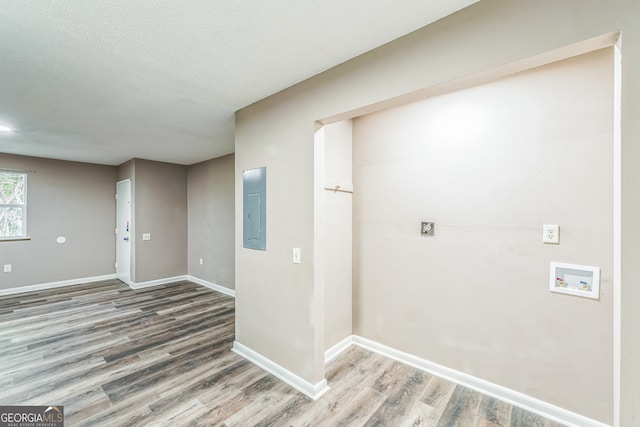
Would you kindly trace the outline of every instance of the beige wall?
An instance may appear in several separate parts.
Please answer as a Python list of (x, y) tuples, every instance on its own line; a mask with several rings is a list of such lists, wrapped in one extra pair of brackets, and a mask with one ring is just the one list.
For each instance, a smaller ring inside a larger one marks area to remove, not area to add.
[[(622, 272), (614, 281), (620, 281), (622, 319), (620, 353), (621, 369), (621, 425), (634, 425), (634, 406), (640, 405), (640, 341), (635, 326), (640, 323), (640, 289), (634, 285), (640, 281), (640, 229), (635, 225), (640, 214), (640, 147), (634, 142), (640, 140), (640, 87), (635, 78), (640, 72), (640, 3), (633, 0), (598, 1), (594, 0), (535, 1), (484, 0), (466, 9), (242, 110), (236, 114), (236, 196), (241, 195), (241, 170), (264, 165), (268, 166), (267, 253), (241, 249), (241, 222), (236, 213), (236, 242), (237, 336), (240, 341), (309, 381), (316, 382), (323, 373), (323, 365), (324, 337), (324, 309), (314, 277), (313, 264), (305, 261), (313, 256), (313, 144), (314, 122), (329, 117), (350, 118), (349, 111), (416, 91), (437, 87), (448, 82), (523, 61), (585, 40), (622, 30), (622, 136), (620, 240)], [(295, 270), (290, 262), (291, 246), (303, 249), (303, 265)], [(242, 201), (236, 197), (236, 212), (242, 212)]]
[[(135, 165), (136, 159), (132, 159), (118, 166), (118, 181), (129, 179), (133, 182), (135, 178)], [(132, 189), (133, 191), (133, 184)]]
[[(234, 154), (189, 166), (187, 174), (188, 190), (188, 274), (213, 283), (233, 289), (235, 284), (234, 231)], [(199, 265), (202, 257), (203, 264)]]
[[(605, 422), (612, 420), (613, 310), (613, 51), (612, 47), (494, 82), (354, 119), (354, 211), (357, 279), (354, 284), (357, 297), (354, 330), (356, 334)], [(551, 293), (549, 289), (549, 263), (553, 261), (601, 267), (600, 301)], [(560, 224), (561, 245), (542, 244), (542, 224)], [(435, 237), (420, 236), (420, 221), (436, 221)]]
[[(140, 283), (153, 280), (164, 279), (187, 274), (187, 166), (137, 159), (135, 159), (135, 179), (134, 183), (135, 193), (134, 210), (135, 238), (134, 242), (135, 260), (135, 282)], [(142, 233), (151, 233), (151, 241), (142, 241)]]
[[(325, 350), (330, 348), (352, 334), (352, 195), (348, 193), (327, 191), (323, 189), (324, 253), (325, 324)], [(352, 120), (345, 120), (325, 127), (324, 152), (324, 187), (333, 189), (337, 185), (346, 190), (353, 188), (352, 173)]]
[[(13, 272), (0, 275), (0, 289), (113, 274), (115, 259), (115, 186), (117, 181), (127, 179), (132, 180), (132, 244), (131, 277), (134, 284), (189, 274), (230, 288), (234, 285), (233, 213), (233, 154), (189, 167), (140, 159), (133, 159), (117, 167), (0, 154), (0, 167), (29, 171), (28, 206), (29, 241), (0, 242), (0, 264), (12, 264)], [(189, 271), (187, 263), (189, 239), (193, 253)], [(151, 241), (142, 241), (142, 233), (152, 233)], [(67, 237), (65, 245), (54, 241), (60, 235)], [(187, 220), (191, 219), (191, 234), (187, 234)], [(200, 256), (206, 261), (202, 266), (198, 265)], [(188, 206), (192, 209), (191, 217), (187, 217)], [(187, 172), (191, 181), (187, 188)]]
[[(324, 331), (318, 327), (318, 317), (323, 318), (322, 307), (314, 310), (316, 301), (325, 290), (315, 288), (313, 281), (313, 230), (314, 226), (313, 197), (313, 121), (305, 121), (291, 128), (286, 116), (288, 109), (272, 113), (270, 109), (248, 109), (237, 114), (242, 124), (236, 131), (235, 175), (236, 320), (236, 340), (314, 384), (324, 379), (323, 362), (313, 356), (324, 352)], [(267, 234), (266, 251), (243, 249), (242, 234), (242, 171), (266, 165), (266, 220)], [(292, 248), (301, 248), (301, 265), (292, 264)], [(261, 117), (256, 126), (252, 126), (253, 110)], [(296, 135), (303, 135), (303, 140), (296, 139)], [(276, 121), (268, 120), (279, 115)]]
[[(114, 274), (115, 252), (114, 228), (115, 224), (115, 184), (117, 171), (115, 167), (2, 154), (0, 154), (0, 168), (13, 169), (28, 172), (28, 234), (31, 240), (0, 242), (0, 265), (12, 264), (12, 273), (0, 273), (0, 290), (16, 287)], [(55, 242), (58, 236), (66, 236), (66, 242), (62, 244)]]

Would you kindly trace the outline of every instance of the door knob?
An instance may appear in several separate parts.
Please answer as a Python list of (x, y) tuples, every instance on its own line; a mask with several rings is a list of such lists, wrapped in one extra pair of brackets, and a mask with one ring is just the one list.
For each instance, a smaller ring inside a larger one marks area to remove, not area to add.
[(129, 237), (124, 237), (123, 241), (124, 240), (125, 241), (129, 241)]

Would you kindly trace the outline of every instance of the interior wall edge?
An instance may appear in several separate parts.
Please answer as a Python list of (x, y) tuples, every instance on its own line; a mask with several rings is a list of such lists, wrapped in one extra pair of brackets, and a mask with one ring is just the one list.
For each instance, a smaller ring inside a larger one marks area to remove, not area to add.
[(329, 390), (326, 379), (314, 384), (306, 380), (257, 352), (237, 341), (234, 341), (232, 351), (291, 386), (313, 400), (317, 400)]
[(187, 275), (185, 279), (192, 282), (232, 297), (235, 298), (235, 290), (228, 287), (211, 282), (191, 275)]
[(354, 342), (354, 335), (349, 335), (339, 342), (330, 348), (325, 351), (325, 364), (328, 363), (338, 356), (344, 351), (350, 347)]

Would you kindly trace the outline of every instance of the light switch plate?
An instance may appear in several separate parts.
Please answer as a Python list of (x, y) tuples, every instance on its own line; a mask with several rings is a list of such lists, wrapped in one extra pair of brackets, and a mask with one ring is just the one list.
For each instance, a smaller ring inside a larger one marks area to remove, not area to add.
[(147, 241), (151, 240), (151, 233), (143, 233), (142, 235), (142, 239), (143, 241)]
[(555, 225), (545, 224), (543, 227), (543, 243), (559, 244), (559, 225)]
[(5, 264), (4, 267), (4, 272), (7, 273), (11, 272), (12, 270), (12, 265), (10, 264)]
[(301, 255), (300, 248), (293, 248), (292, 255), (292, 260), (294, 264), (301, 264)]

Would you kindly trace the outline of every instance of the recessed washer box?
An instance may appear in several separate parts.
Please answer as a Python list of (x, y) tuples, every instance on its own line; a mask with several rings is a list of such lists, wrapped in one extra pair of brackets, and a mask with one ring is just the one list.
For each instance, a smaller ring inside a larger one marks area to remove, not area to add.
[(550, 291), (595, 299), (599, 299), (599, 293), (600, 271), (599, 267), (551, 262), (550, 267)]

